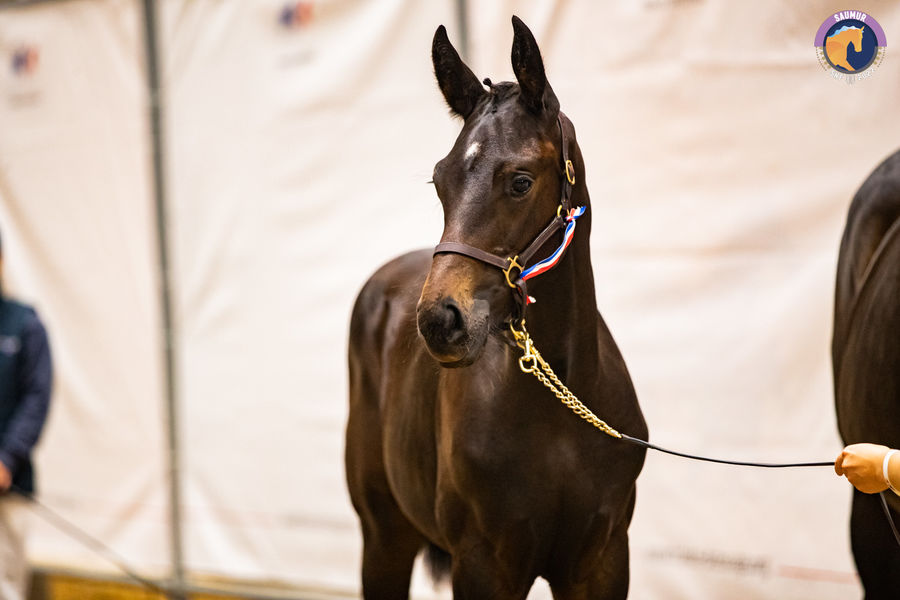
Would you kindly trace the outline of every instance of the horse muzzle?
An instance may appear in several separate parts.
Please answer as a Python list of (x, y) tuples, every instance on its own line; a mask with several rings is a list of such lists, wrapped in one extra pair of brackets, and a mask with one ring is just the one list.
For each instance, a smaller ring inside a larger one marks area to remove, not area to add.
[(452, 297), (442, 296), (428, 300), (423, 297), (417, 305), (417, 326), (430, 354), (445, 367), (461, 367), (470, 365), (479, 358), (486, 342), (489, 326), (489, 306), (486, 300), (473, 299), (468, 303), (463, 303)]

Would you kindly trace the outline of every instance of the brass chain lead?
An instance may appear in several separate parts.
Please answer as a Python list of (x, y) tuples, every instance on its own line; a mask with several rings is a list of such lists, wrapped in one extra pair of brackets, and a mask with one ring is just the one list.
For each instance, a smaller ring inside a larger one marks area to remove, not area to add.
[(551, 367), (543, 358), (535, 347), (532, 339), (527, 331), (523, 320), (518, 331), (511, 323), (510, 327), (518, 347), (524, 351), (523, 355), (519, 360), (520, 369), (525, 373), (529, 373), (533, 375), (546, 387), (566, 406), (581, 418), (611, 437), (621, 439), (622, 435), (597, 416), (576, 397), (560, 380)]

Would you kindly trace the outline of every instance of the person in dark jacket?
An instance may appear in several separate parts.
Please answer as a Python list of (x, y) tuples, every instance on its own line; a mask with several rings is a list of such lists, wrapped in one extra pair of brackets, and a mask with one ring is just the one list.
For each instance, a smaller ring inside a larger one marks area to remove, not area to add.
[(24, 541), (25, 516), (22, 496), (32, 494), (35, 488), (34, 471), (31, 458), (32, 450), (37, 442), (47, 416), (50, 401), (52, 372), (50, 351), (45, 328), (34, 309), (5, 297), (2, 282), (3, 250), (0, 239), (0, 597), (4, 600), (24, 600), (27, 591), (28, 575)]

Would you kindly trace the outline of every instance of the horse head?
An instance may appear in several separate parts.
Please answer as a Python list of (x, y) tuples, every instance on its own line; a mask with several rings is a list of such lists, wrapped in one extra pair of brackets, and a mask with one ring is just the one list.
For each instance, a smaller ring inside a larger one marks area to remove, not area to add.
[[(562, 136), (558, 123), (559, 103), (547, 79), (539, 49), (531, 31), (517, 17), (513, 17), (512, 65), (517, 82), (492, 83), (486, 78), (483, 86), (450, 43), (444, 26), (438, 28), (433, 38), (432, 58), (437, 81), (452, 114), (463, 119), (463, 127), (449, 153), (435, 165), (433, 180), (445, 214), (442, 242), (458, 242), (500, 256), (513, 256), (535, 239), (543, 227), (557, 214), (564, 175), (560, 167)], [(516, 300), (503, 272), (469, 256), (451, 253), (435, 254), (417, 306), (417, 327), (431, 355), (446, 367), (467, 366), (479, 358), (491, 331), (500, 331), (516, 310)]]
[(863, 40), (864, 28), (860, 27), (858, 28), (854, 28), (852, 36), (850, 39), (850, 44), (854, 45), (854, 52), (861, 52), (863, 49)]

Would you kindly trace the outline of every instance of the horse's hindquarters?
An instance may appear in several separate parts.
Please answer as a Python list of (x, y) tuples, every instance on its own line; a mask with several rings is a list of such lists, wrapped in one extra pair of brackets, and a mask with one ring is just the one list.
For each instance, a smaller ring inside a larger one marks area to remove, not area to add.
[(839, 361), (835, 366), (836, 389), (835, 394), (840, 430), (846, 443), (868, 442), (879, 443), (895, 447), (900, 446), (900, 346), (897, 342), (900, 337), (900, 284), (900, 235), (888, 241), (877, 263), (857, 296), (848, 324)]
[(850, 208), (841, 246), (835, 297), (834, 335), (832, 353), (838, 423), (844, 443), (877, 442), (897, 447), (900, 442), (900, 347), (896, 342), (900, 331), (900, 229), (900, 151), (882, 163), (862, 185)]

